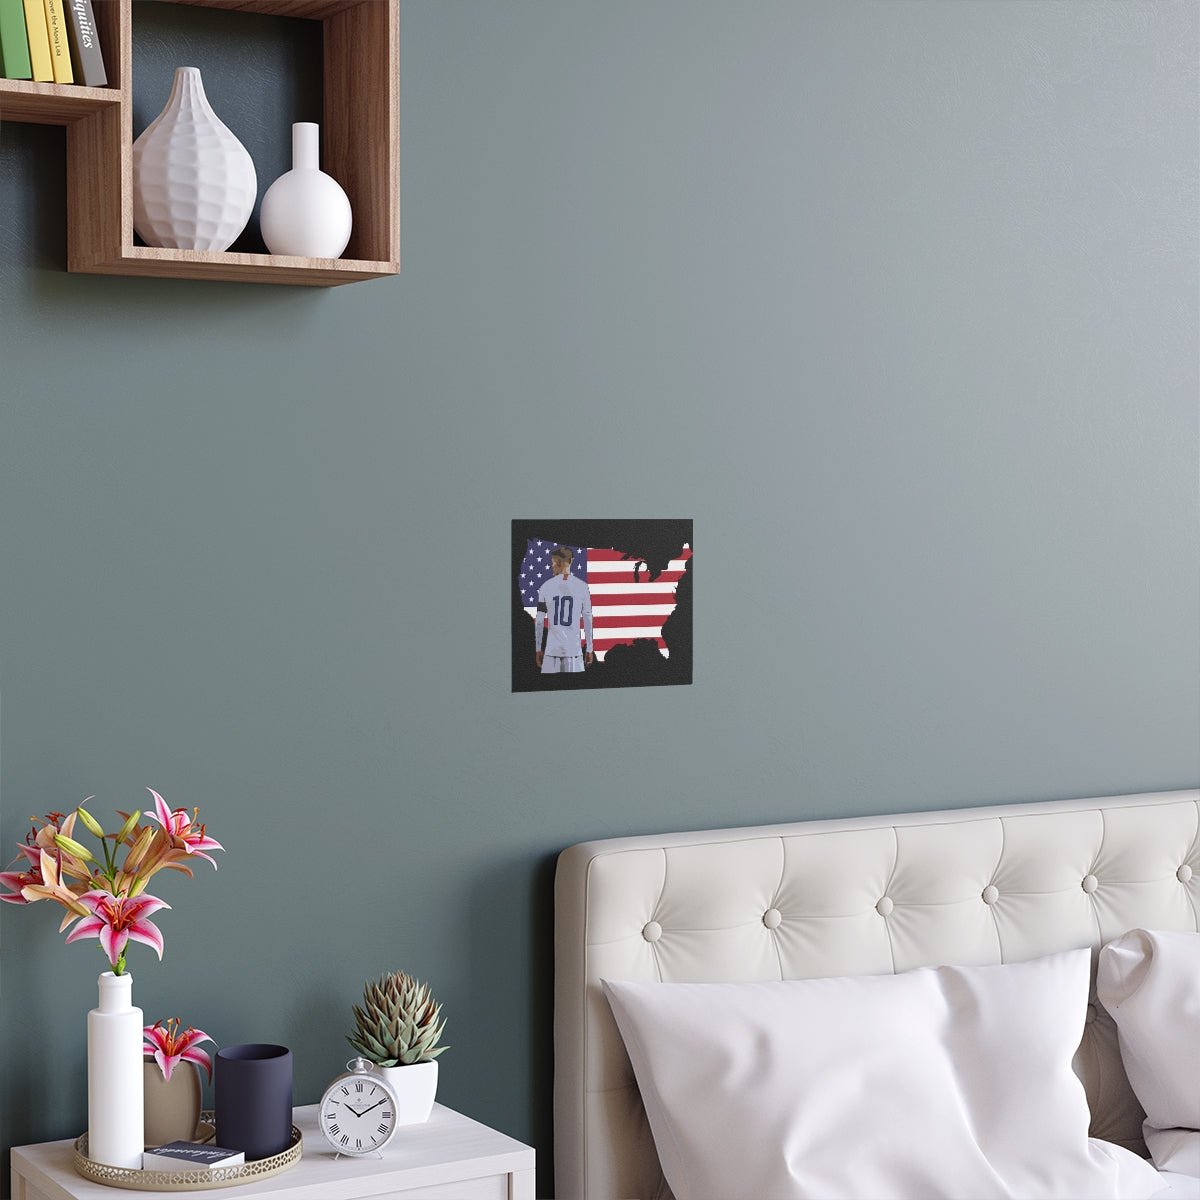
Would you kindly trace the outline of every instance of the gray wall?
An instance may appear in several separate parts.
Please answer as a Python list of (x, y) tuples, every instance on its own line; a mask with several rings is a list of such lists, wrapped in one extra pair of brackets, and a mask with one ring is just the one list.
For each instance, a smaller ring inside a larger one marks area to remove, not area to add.
[[(402, 15), (402, 275), (328, 291), (65, 275), (63, 131), (5, 124), (0, 142), (0, 651), (3, 844), (21, 840), (29, 816), (97, 795), (97, 814), (141, 803), (146, 784), (200, 813), (227, 849), (218, 871), (164, 882), (166, 958), (136, 946), (129, 957), (146, 1019), (177, 1014), (225, 1042), (281, 1039), (296, 1050), (296, 1100), (310, 1103), (350, 1054), (341, 1038), (366, 976), (401, 967), (431, 981), (449, 1017), (441, 1099), (550, 1152), (550, 887), (556, 851), (593, 835), (1195, 786), (1198, 764), (1197, 332), (1197, 7), (1190, 3), (950, 3), (405, 0)], [(695, 684), (687, 688), (511, 695), (509, 520), (539, 516), (695, 519)], [(75, 1134), (84, 1127), (84, 1019), (103, 960), (94, 943), (63, 947), (50, 905), (2, 911), (0, 1147)], [(234, 130), (270, 143), (299, 105), (291, 67), (262, 55), (251, 81), (226, 68), (241, 45), (218, 30), (216, 57), (203, 59), (211, 100)], [(145, 47), (141, 80), (210, 50), (174, 15)], [(36, 1067), (60, 1086), (28, 1090)], [(148, 121), (166, 92), (138, 101)]]

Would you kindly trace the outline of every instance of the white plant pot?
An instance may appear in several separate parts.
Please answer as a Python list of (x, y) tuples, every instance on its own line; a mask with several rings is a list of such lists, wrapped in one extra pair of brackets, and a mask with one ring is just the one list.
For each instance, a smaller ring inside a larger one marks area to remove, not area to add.
[(88, 1089), (88, 1157), (94, 1162), (118, 1168), (135, 1169), (141, 1167), (144, 1133), (143, 1013), (131, 1004), (132, 976), (106, 972), (99, 977), (99, 1007), (89, 1011), (87, 1025)]
[(333, 178), (319, 169), (319, 127), (316, 123), (303, 122), (293, 124), (293, 169), (276, 179), (264, 194), (260, 210), (260, 229), (267, 248), (273, 254), (335, 259), (340, 256), (348, 244), (352, 227), (351, 206), (346, 193)]
[(403, 1066), (387, 1067), (376, 1066), (375, 1070), (382, 1076), (397, 1099), (397, 1125), (409, 1125), (425, 1122), (430, 1115), (435, 1099), (438, 1080), (438, 1061), (434, 1061)]
[(253, 161), (242, 144), (217, 116), (207, 101), (198, 67), (178, 67), (166, 108), (133, 143), (133, 227), (149, 246), (185, 249), (224, 251), (234, 242), (249, 221), (257, 195), (257, 179)]

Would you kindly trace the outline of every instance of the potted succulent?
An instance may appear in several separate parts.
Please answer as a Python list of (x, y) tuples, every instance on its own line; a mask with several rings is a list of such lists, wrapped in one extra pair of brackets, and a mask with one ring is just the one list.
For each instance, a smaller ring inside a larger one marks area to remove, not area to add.
[(438, 1045), (446, 1021), (440, 1017), (441, 1005), (429, 993), (428, 986), (403, 972), (393, 972), (365, 985), (362, 1005), (354, 1005), (355, 1031), (346, 1038), (358, 1052), (373, 1063), (396, 1097), (398, 1124), (412, 1124), (425, 1121), (431, 1112), (437, 1088), (438, 1070), (437, 1057), (450, 1047)]

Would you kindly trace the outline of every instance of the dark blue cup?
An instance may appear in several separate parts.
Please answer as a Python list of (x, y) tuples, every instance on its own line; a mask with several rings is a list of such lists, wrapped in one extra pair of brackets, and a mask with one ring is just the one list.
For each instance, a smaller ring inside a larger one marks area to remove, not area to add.
[(270, 1157), (285, 1151), (291, 1143), (292, 1119), (292, 1055), (289, 1049), (280, 1045), (253, 1043), (225, 1047), (217, 1051), (214, 1071), (215, 1139), (217, 1145), (226, 1149), (243, 1151), (247, 1161)]

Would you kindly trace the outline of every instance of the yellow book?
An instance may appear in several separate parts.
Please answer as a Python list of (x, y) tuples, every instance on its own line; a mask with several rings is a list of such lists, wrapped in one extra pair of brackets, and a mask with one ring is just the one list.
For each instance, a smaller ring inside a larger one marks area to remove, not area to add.
[(54, 78), (45, 8), (43, 0), (24, 0), (24, 7), (28, 42), (34, 81), (53, 82)]
[(70, 54), (68, 30), (62, 0), (44, 0), (44, 7), (49, 39), (49, 45), (55, 83), (68, 84), (75, 82)]

